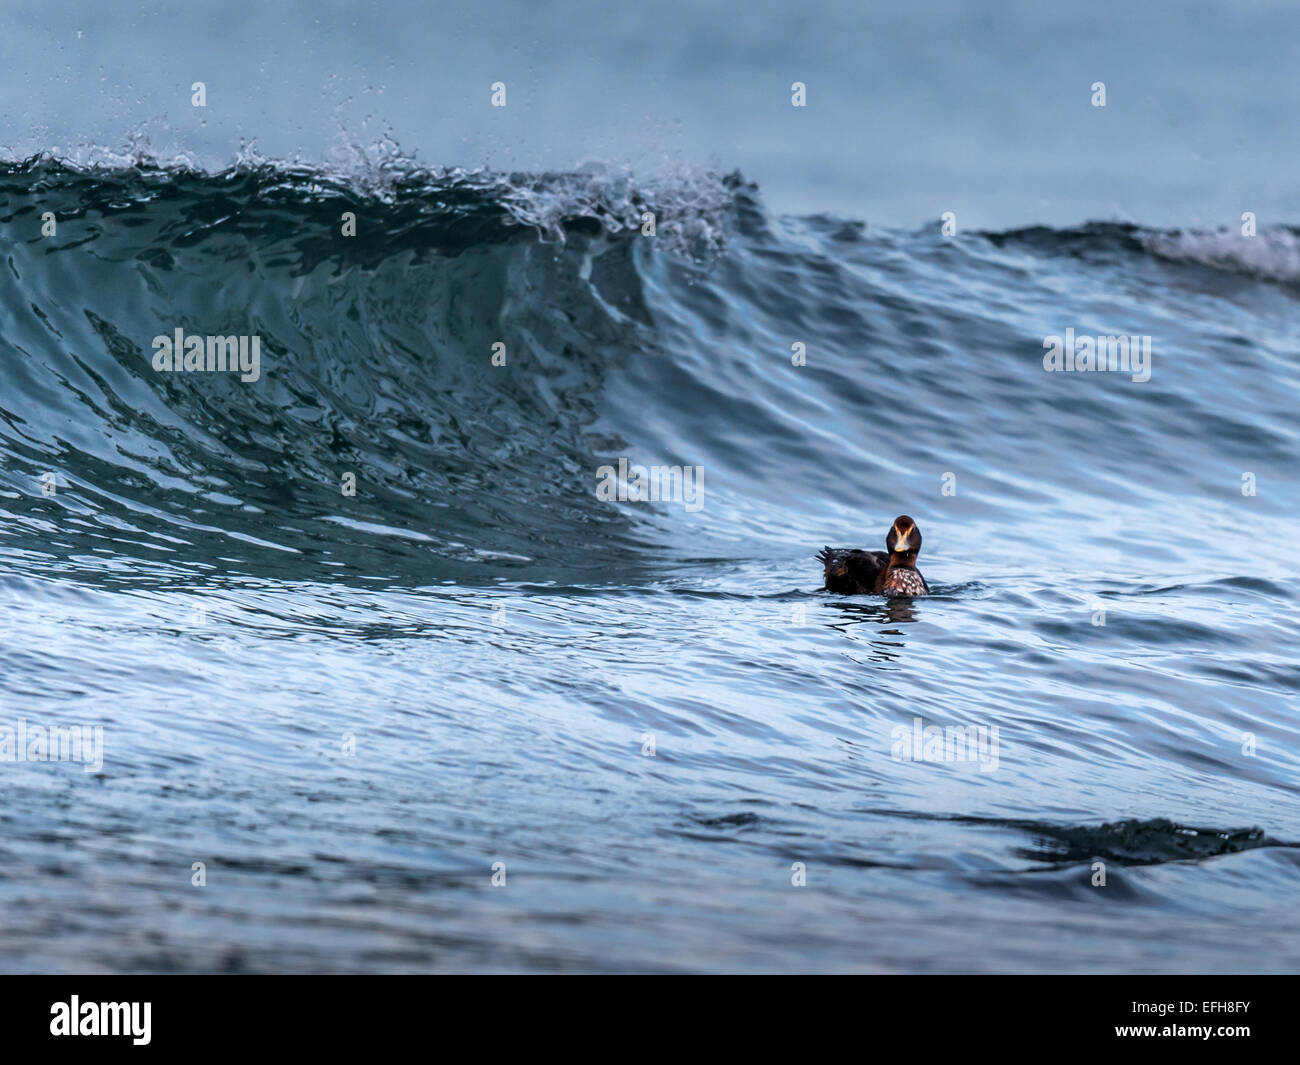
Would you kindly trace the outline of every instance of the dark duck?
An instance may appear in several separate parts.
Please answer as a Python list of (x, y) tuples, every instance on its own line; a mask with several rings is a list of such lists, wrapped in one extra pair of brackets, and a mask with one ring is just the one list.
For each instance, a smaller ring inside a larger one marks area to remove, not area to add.
[(817, 556), (824, 565), (825, 586), (827, 590), (841, 594), (880, 594), (892, 596), (917, 596), (929, 594), (929, 588), (915, 564), (922, 540), (920, 532), (912, 518), (904, 515), (895, 520), (886, 537), (887, 552), (825, 547)]

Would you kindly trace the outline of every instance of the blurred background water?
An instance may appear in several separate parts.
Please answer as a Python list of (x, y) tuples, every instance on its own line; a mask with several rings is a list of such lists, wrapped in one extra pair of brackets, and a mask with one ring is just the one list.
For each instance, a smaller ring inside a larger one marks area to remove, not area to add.
[[(95, 9), (56, 5), (6, 12), (0, 55), (0, 724), (102, 726), (104, 767), (0, 760), (0, 966), (15, 971), (364, 971), (451, 970), (1288, 971), (1300, 958), (1296, 491), (1300, 262), (1292, 117), (1298, 14), (1281, 3), (1196, 12), (1092, 4), (1069, 15), (1027, 4), (885, 8), (657, 4), (630, 11), (503, 4)], [(912, 602), (827, 596), (814, 554), (824, 544), (879, 548), (894, 515), (917, 518), (932, 597)], [(154, 372), (151, 341), (175, 330), (262, 337), (262, 377)], [(1152, 376), (1044, 372), (1044, 338), (1066, 332), (1151, 336)], [(703, 507), (598, 499), (597, 468), (617, 461), (702, 467)], [(998, 729), (997, 766), (896, 758), (898, 732), (923, 724)], [(208, 108), (189, 107), (194, 80), (206, 81)], [(790, 106), (794, 80), (808, 83), (808, 108)]]

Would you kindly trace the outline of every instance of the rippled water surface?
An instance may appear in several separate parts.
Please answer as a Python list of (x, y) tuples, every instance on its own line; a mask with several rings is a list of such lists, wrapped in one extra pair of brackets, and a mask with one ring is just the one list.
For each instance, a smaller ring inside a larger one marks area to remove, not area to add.
[[(251, 162), (216, 175), (152, 165), (82, 169), (40, 159), (0, 167), (0, 225), (9, 236), (0, 265), (0, 724), (102, 726), (103, 771), (37, 761), (0, 763), (0, 964), (11, 970), (574, 970), (1293, 971), (1300, 956), (1300, 761), (1296, 501), (1300, 238), (1294, 229), (1166, 231), (1121, 224), (942, 235), (771, 212), (745, 178), (702, 171), (644, 184), (618, 173), (512, 175), (407, 169), (361, 176)], [(825, 544), (877, 548), (898, 513), (917, 518), (932, 597), (913, 601), (827, 595), (814, 554)], [(175, 330), (262, 336), (262, 378), (153, 372), (151, 338)], [(1151, 336), (1152, 375), (1045, 373), (1043, 339), (1066, 332)], [(598, 499), (597, 468), (619, 462), (702, 466), (702, 507)], [(905, 760), (898, 744), (925, 726), (976, 726), (997, 739), (981, 761)], [(338, 237), (344, 210), (361, 220), (355, 239)], [(639, 234), (645, 209), (662, 219), (653, 238)], [(37, 235), (48, 210), (60, 219), (56, 238)]]

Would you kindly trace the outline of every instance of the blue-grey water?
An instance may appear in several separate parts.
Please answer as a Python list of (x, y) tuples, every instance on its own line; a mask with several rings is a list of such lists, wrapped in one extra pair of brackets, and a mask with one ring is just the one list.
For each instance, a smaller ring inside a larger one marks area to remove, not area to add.
[[(537, 25), (534, 8), (483, 4), (481, 15), (388, 7), (369, 19), (319, 4), (278, 17), (254, 55), (206, 32), (213, 9), (187, 23), (59, 8), (7, 35), (0, 213), (0, 968), (9, 971), (1294, 971), (1300, 963), (1300, 695), (1297, 500), (1300, 268), (1294, 138), (1267, 115), (1294, 116), (1294, 12), (1252, 4), (1215, 27), (1152, 12), (1141, 24), (1169, 44), (1144, 67), (1129, 15), (1102, 5), (1080, 24), (1013, 3), (978, 18), (941, 4), (905, 17), (841, 8), (740, 18), (706, 4), (668, 41), (641, 16)], [(917, 519), (928, 599), (829, 596), (814, 555), (824, 544), (878, 548), (898, 513)], [(411, 136), (295, 155), (298, 134), (334, 138), (333, 116), (280, 112), (325, 91), (335, 73), (373, 86), (373, 113)], [(260, 336), (258, 376), (154, 370), (153, 340), (185, 333)], [(1067, 335), (1149, 337), (1147, 372), (1048, 372), (1044, 341)], [(699, 468), (693, 497), (648, 502), (602, 498), (600, 467), (620, 463)], [(192, 66), (225, 42), (238, 79), (239, 106), (187, 131)], [(1119, 137), (1151, 167), (1096, 166), (1092, 186), (1050, 144), (1114, 116)], [(414, 26), (478, 78), (459, 96), (412, 102)], [(1146, 111), (1089, 107), (1086, 40), (1135, 82)], [(801, 64), (836, 82), (836, 108), (791, 140), (789, 86)], [(449, 130), (488, 128), (492, 62), (517, 65), (531, 107), (477, 142)], [(1025, 89), (1054, 47), (1071, 69), (1069, 94)], [(909, 749), (933, 727), (977, 729), (979, 748)], [(88, 728), (80, 762), (33, 740), (55, 726)], [(103, 65), (66, 73), (52, 57), (91, 36)], [(948, 135), (947, 172), (900, 148)], [(844, 116), (888, 100), (875, 141)], [(1013, 71), (977, 49), (984, 38), (1028, 57)], [(1199, 80), (1170, 58), (1215, 53)], [(144, 27), (160, 60), (131, 66)], [(1019, 119), (973, 93), (1013, 98)], [(618, 118), (649, 115), (623, 142)], [(564, 31), (572, 62), (544, 46)]]

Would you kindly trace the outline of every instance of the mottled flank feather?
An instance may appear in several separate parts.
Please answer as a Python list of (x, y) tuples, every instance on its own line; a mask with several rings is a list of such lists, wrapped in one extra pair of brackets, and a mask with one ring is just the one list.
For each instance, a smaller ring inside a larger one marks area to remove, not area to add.
[(920, 572), (914, 568), (904, 568), (891, 571), (884, 583), (883, 592), (888, 595), (897, 595), (912, 596), (927, 595), (929, 590)]

